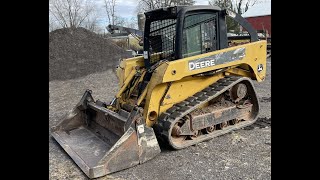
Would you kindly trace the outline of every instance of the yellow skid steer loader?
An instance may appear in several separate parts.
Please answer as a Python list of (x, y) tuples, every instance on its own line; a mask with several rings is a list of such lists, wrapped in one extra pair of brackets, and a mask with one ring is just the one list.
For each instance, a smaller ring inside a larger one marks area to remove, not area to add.
[[(266, 54), (267, 44), (265, 40), (259, 40), (256, 32), (247, 21), (239, 15), (215, 6), (176, 6), (149, 11), (145, 13), (146, 19), (143, 40), (144, 52), (142, 56), (122, 60), (117, 68), (117, 75), (119, 79), (119, 90), (110, 104), (93, 99), (91, 90), (86, 91), (80, 101), (64, 119), (51, 129), (52, 136), (63, 148), (89, 178), (96, 178), (143, 163), (153, 158), (160, 153), (159, 140), (166, 142), (174, 149), (181, 149), (246, 126), (255, 122), (259, 112), (259, 103), (252, 80), (259, 82), (265, 80), (266, 68)], [(231, 17), (242, 26), (250, 35), (250, 42), (243, 45), (228, 47), (226, 20), (227, 15)]]

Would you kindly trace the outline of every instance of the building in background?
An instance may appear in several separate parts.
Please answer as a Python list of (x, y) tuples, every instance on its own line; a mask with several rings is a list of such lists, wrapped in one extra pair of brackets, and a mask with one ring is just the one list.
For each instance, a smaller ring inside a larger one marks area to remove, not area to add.
[(260, 31), (266, 31), (269, 37), (271, 37), (271, 1), (266, 1), (268, 2), (261, 2), (256, 4), (249, 8), (246, 12), (242, 14), (242, 18), (243, 17), (259, 32)]

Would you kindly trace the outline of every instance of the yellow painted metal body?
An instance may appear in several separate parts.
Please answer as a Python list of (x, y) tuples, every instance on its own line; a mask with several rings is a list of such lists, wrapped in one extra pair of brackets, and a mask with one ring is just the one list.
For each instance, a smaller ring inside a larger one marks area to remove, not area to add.
[(121, 88), (124, 84), (124, 82), (127, 78), (131, 72), (131, 71), (135, 69), (136, 66), (143, 67), (144, 65), (144, 60), (142, 56), (137, 57), (131, 58), (130, 58), (122, 60), (119, 65), (117, 69), (117, 74), (119, 81), (119, 87)]
[[(143, 113), (147, 126), (151, 126), (157, 122), (157, 117), (175, 104), (180, 102), (207, 87), (227, 75), (235, 75), (249, 77), (260, 82), (265, 79), (266, 71), (266, 50), (267, 42), (263, 40), (255, 42), (227, 48), (220, 50), (168, 62), (167, 61), (160, 64), (153, 73), (148, 85), (145, 90), (135, 102), (138, 107), (144, 99), (144, 113)], [(242, 47), (245, 47), (245, 56), (240, 60), (236, 60), (226, 63), (194, 70), (189, 70), (188, 63), (193, 60), (206, 57), (225, 52), (235, 50)], [(136, 66), (142, 67), (144, 66), (143, 57), (138, 57), (127, 59), (122, 61), (117, 71), (119, 79), (120, 90), (129, 84), (128, 83)], [(215, 74), (211, 76), (197, 76), (202, 73), (220, 69), (224, 69), (224, 71)], [(258, 72), (258, 65), (262, 65), (263, 69)], [(133, 102), (124, 100), (120, 103), (128, 103)], [(121, 93), (116, 96), (120, 97)], [(146, 71), (143, 68), (142, 71)]]

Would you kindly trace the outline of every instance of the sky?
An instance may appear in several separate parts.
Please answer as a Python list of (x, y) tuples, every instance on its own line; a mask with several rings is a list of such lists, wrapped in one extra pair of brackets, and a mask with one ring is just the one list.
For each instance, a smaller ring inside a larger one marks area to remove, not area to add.
[[(123, 18), (125, 18), (129, 20), (133, 17), (136, 18), (136, 9), (138, 0), (117, 0), (116, 5), (115, 14), (122, 17)], [(98, 22), (100, 26), (105, 27), (108, 25), (107, 19), (107, 15), (104, 6), (104, 0), (93, 0), (96, 4), (97, 9), (98, 13)], [(208, 5), (208, 0), (195, 0), (195, 5)], [(271, 2), (271, 0), (258, 0), (257, 3), (258, 4), (260, 3)]]
[[(133, 18), (137, 19), (136, 9), (138, 0), (116, 0), (115, 13), (116, 15), (126, 19), (128, 21)], [(105, 6), (104, 0), (92, 0), (96, 8), (97, 19), (98, 25), (102, 31), (106, 31), (105, 27), (109, 24), (107, 19), (107, 14), (104, 6)], [(195, 0), (195, 5), (208, 5), (208, 0)], [(271, 0), (257, 0), (259, 4), (259, 2), (271, 2)]]
[[(133, 16), (134, 18), (137, 16), (136, 13), (136, 9), (138, 0), (117, 0), (116, 5), (115, 14), (124, 18), (128, 19), (128, 20), (132, 18)], [(94, 0), (95, 4), (96, 2), (96, 6), (98, 13), (98, 23), (102, 26), (107, 26), (108, 24), (107, 19), (107, 15), (104, 6), (104, 0)], [(208, 0), (196, 0), (195, 3), (195, 5), (208, 5)]]
[[(117, 0), (116, 3), (116, 13), (122, 16), (123, 17), (129, 18), (130, 17), (135, 16), (135, 11), (137, 4), (138, 0)], [(93, 0), (95, 1), (97, 6), (100, 7), (100, 11), (104, 11), (103, 13), (105, 14), (104, 5), (104, 0)], [(208, 0), (196, 0), (195, 3), (195, 5), (206, 5), (208, 4)]]

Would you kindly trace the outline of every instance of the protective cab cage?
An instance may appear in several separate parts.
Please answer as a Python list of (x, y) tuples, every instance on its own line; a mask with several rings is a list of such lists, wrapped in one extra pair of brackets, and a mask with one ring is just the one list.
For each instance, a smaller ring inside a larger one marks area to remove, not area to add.
[[(207, 5), (209, 6), (177, 6), (153, 10), (145, 13), (146, 17), (144, 36), (144, 56), (146, 69), (148, 68), (160, 60), (168, 60), (170, 61), (186, 57), (213, 51), (223, 49), (228, 47), (227, 29), (226, 28), (225, 16), (228, 15), (231, 17), (248, 31), (251, 42), (258, 41), (257, 33), (247, 21), (239, 15), (233, 12), (221, 9), (220, 7)], [(201, 44), (197, 47), (193, 44)]]

